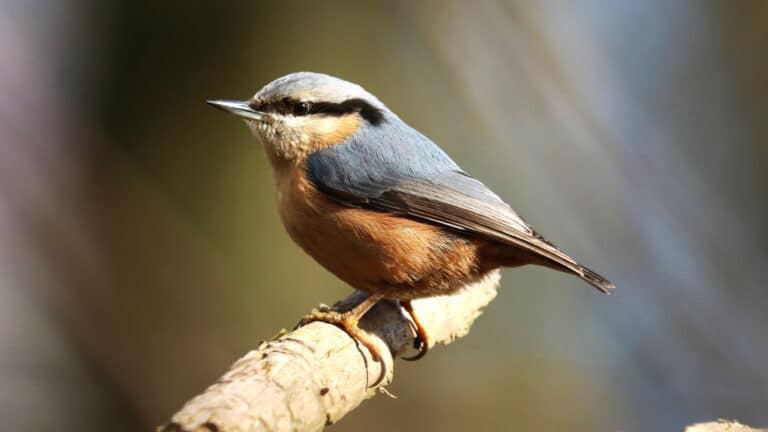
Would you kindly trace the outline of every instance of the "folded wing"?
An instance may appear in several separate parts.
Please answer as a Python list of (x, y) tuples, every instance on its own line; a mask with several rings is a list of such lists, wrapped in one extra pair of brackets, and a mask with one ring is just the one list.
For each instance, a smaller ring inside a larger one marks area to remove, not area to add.
[(336, 200), (346, 204), (399, 215), (423, 221), (532, 252), (561, 266), (604, 292), (614, 287), (612, 283), (596, 273), (580, 265), (572, 258), (547, 241), (535, 231), (507, 204), (482, 183), (465, 173), (433, 143), (419, 134), (413, 137), (410, 146), (406, 149), (399, 147), (409, 143), (384, 141), (386, 148), (370, 148), (371, 144), (354, 141), (317, 152), (308, 158), (307, 167), (308, 177), (320, 190)]

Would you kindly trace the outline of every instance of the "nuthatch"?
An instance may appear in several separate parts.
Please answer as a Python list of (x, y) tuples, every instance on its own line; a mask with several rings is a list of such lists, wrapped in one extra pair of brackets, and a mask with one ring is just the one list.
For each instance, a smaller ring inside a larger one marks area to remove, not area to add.
[(482, 183), (466, 173), (433, 142), (403, 121), (374, 96), (358, 85), (325, 74), (298, 72), (273, 80), (247, 101), (211, 100), (207, 103), (243, 118), (253, 133), (262, 143), (274, 171), (280, 217), (291, 238), (319, 263), (354, 288), (369, 294), (367, 299), (346, 313), (316, 312), (308, 318), (337, 324), (368, 348), (376, 360), (382, 359), (377, 347), (357, 325), (360, 318), (380, 299), (396, 300), (408, 311), (417, 329), (421, 357), (426, 352), (428, 336), (411, 309), (411, 299), (448, 294), (498, 268), (535, 264), (574, 274), (604, 293), (615, 287), (612, 283), (574, 260), (534, 231), (513, 209)]

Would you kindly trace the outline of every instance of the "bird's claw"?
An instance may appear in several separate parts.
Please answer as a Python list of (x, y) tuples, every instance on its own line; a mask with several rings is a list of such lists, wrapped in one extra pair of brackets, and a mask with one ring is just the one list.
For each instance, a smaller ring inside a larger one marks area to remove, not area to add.
[(409, 315), (414, 325), (416, 333), (416, 336), (413, 343), (414, 348), (418, 349), (420, 351), (413, 356), (403, 357), (400, 358), (407, 361), (416, 361), (424, 357), (427, 353), (429, 349), (429, 341), (427, 332), (416, 315), (410, 300), (405, 301), (400, 301), (400, 304)]
[(387, 373), (383, 355), (379, 346), (371, 337), (371, 336), (359, 327), (359, 316), (351, 311), (340, 313), (329, 309), (325, 310), (320, 310), (316, 309), (302, 318), (297, 327), (301, 327), (315, 321), (325, 322), (336, 326), (343, 330), (357, 343), (365, 347), (370, 353), (373, 360), (381, 364), (380, 373), (376, 380), (368, 387), (376, 387), (383, 381)]

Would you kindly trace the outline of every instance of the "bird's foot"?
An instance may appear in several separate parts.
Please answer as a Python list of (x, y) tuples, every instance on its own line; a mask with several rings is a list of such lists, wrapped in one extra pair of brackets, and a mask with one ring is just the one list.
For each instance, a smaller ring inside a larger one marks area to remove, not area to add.
[(420, 351), (411, 357), (402, 357), (403, 360), (412, 361), (416, 361), (424, 357), (427, 353), (429, 349), (428, 336), (427, 332), (416, 315), (412, 305), (411, 300), (401, 300), (399, 303), (409, 315), (415, 326), (416, 334), (413, 347)]
[(386, 370), (384, 358), (379, 344), (366, 332), (359, 327), (359, 322), (368, 310), (380, 300), (380, 296), (371, 296), (350, 310), (345, 312), (339, 312), (328, 309), (327, 308), (313, 311), (302, 318), (297, 327), (303, 326), (312, 322), (319, 321), (335, 325), (343, 330), (359, 344), (365, 347), (370, 353), (373, 360), (381, 364), (381, 371), (375, 382), (368, 387), (374, 387), (380, 384), (386, 376)]

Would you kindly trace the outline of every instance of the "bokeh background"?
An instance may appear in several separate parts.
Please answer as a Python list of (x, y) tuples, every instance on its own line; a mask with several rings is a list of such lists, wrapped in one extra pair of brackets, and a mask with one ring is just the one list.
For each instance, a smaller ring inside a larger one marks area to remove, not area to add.
[(723, 417), (768, 426), (768, 235), (765, 221), (768, 216), (768, 1), (633, 0), (348, 2), (0, 0), (0, 420), (6, 430), (150, 430), (221, 374), (239, 356), (287, 326), (317, 303), (338, 300), (350, 290), (293, 246), (277, 219), (271, 175), (266, 159), (242, 123), (203, 104), (205, 98), (246, 98), (271, 79), (299, 69), (326, 72), (362, 84), (411, 124), (439, 143), (467, 170), (495, 189), (550, 239), (618, 284), (616, 294), (602, 297), (578, 279), (544, 269), (506, 270), (500, 294), (466, 338), (413, 364), (401, 362), (390, 390), (399, 398), (375, 397), (335, 426), (333, 430), (572, 430), (679, 431), (688, 423)]

